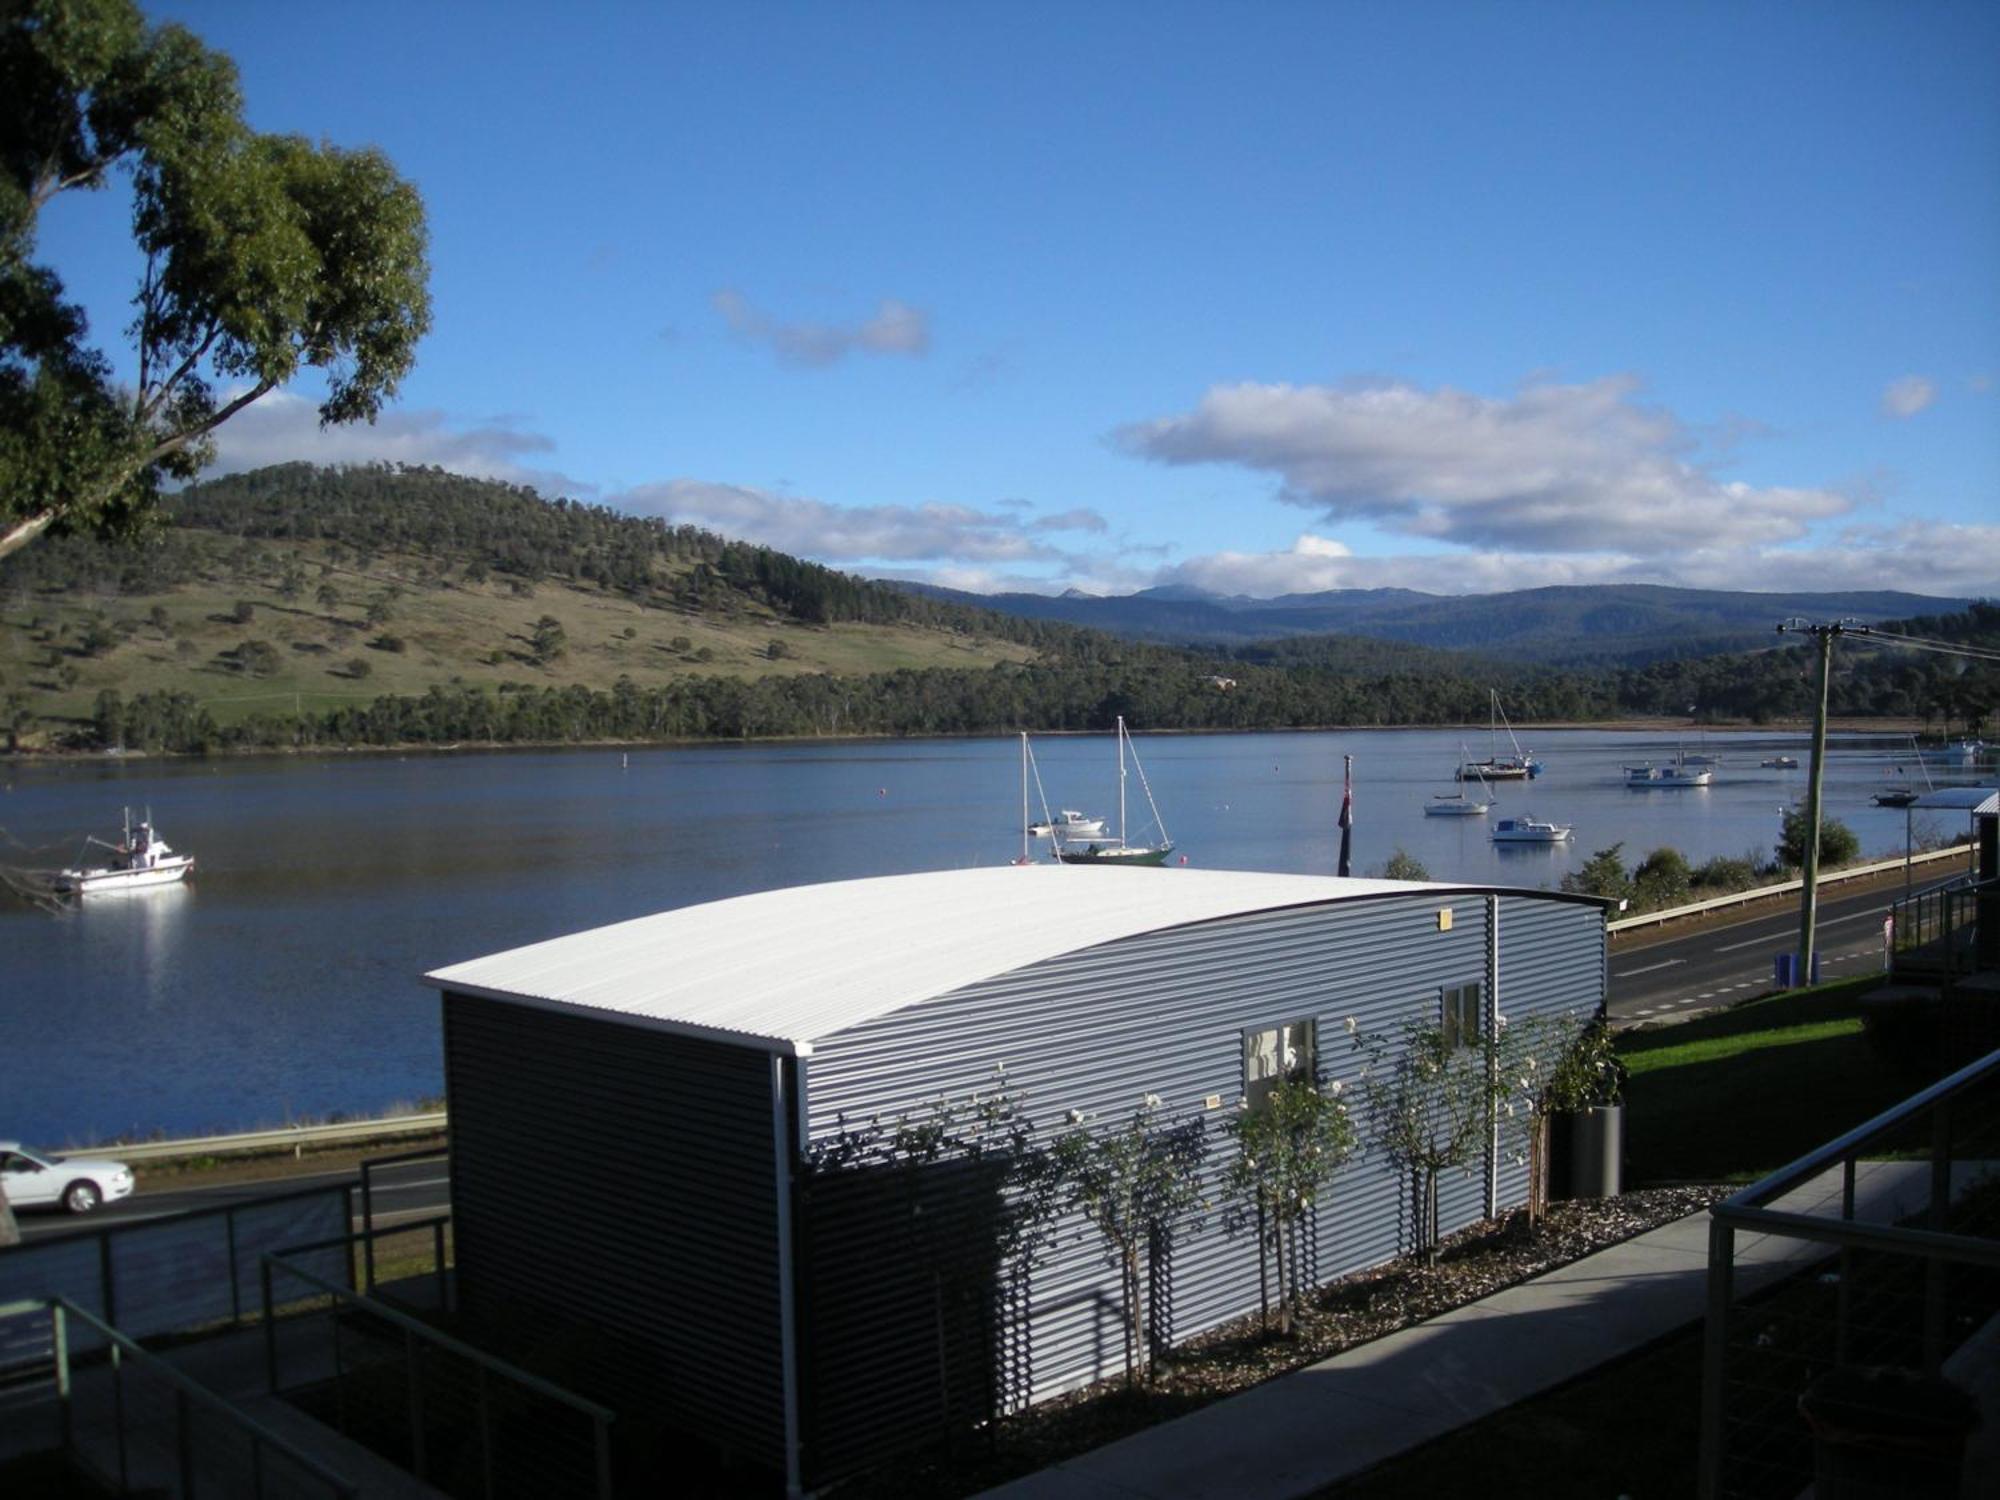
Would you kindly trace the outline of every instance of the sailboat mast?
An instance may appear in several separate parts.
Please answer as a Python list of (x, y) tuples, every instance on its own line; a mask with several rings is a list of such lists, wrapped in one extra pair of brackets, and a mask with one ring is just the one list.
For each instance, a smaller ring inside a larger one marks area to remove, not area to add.
[(1030, 862), (1030, 824), (1028, 786), (1028, 758), (1029, 754), (1027, 733), (1023, 731), (1020, 736), (1021, 756), (1021, 849), (1020, 861), (1024, 866)]
[(1126, 842), (1126, 814), (1125, 721), (1119, 715), (1116, 722), (1116, 742), (1118, 762), (1119, 831), (1118, 840), (1122, 848)]

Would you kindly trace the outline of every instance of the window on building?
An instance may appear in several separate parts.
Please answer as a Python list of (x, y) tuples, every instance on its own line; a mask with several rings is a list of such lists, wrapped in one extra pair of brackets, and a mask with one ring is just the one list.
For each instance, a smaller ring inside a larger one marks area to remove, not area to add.
[(1479, 1046), (1485, 1037), (1480, 1015), (1481, 984), (1475, 983), (1443, 988), (1441, 1023), (1446, 1048)]
[(1290, 1078), (1313, 1078), (1316, 1066), (1316, 1046), (1315, 1023), (1309, 1019), (1244, 1033), (1244, 1093), (1250, 1108), (1260, 1108), (1280, 1081)]

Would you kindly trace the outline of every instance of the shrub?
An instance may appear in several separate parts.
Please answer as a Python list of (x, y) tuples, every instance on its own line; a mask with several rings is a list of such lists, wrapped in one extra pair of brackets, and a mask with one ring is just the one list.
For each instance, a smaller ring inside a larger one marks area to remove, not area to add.
[(1595, 852), (1582, 868), (1563, 877), (1562, 888), (1565, 892), (1587, 894), (1614, 900), (1628, 900), (1632, 894), (1632, 883), (1621, 861), (1622, 842)]
[(251, 601), (238, 599), (235, 603), (230, 617), (235, 624), (247, 624), (253, 620), (255, 612), (255, 604)]
[(1690, 894), (1692, 874), (1685, 858), (1678, 850), (1663, 846), (1649, 853), (1633, 872), (1632, 886), (1637, 903), (1643, 908), (1662, 909), (1686, 903)]
[(273, 675), (280, 669), (282, 662), (279, 653), (270, 643), (260, 640), (245, 640), (236, 649), (235, 658), (238, 669), (248, 675), (266, 677)]
[(1708, 894), (1723, 894), (1752, 887), (1758, 883), (1760, 876), (1755, 860), (1747, 855), (1739, 858), (1716, 856), (1706, 861), (1694, 870), (1691, 877), (1692, 885)]
[(374, 649), (396, 654), (404, 654), (408, 645), (402, 637), (386, 633), (376, 636), (371, 643)]
[(1399, 846), (1384, 864), (1382, 871), (1382, 878), (1393, 880), (1427, 881), (1431, 878), (1426, 866)]
[[(1852, 830), (1838, 820), (1822, 816), (1819, 837), (1819, 862), (1821, 867), (1836, 866), (1854, 861), (1860, 854), (1859, 840)], [(1784, 815), (1781, 837), (1775, 851), (1781, 863), (1788, 868), (1802, 868), (1805, 860), (1805, 848), (1809, 827), (1804, 809), (1791, 808)]]

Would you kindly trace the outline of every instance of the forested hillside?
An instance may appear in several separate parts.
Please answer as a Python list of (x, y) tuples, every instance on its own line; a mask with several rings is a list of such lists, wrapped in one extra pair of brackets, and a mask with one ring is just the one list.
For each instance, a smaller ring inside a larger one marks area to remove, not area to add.
[(294, 464), (190, 487), (169, 506), (166, 524), (140, 542), (113, 546), (73, 538), (44, 540), (0, 566), (0, 730), (26, 746), (151, 749), (766, 735), (893, 734), (1108, 727), (1117, 713), (1149, 728), (1484, 721), (1488, 688), (1498, 682), (1522, 716), (1585, 716), (1608, 706), (1599, 687), (1553, 674), (1498, 673), (1477, 662), (1384, 642), (1323, 638), (1295, 661), (1167, 649), (915, 596), (709, 533), (430, 470), (317, 469)]

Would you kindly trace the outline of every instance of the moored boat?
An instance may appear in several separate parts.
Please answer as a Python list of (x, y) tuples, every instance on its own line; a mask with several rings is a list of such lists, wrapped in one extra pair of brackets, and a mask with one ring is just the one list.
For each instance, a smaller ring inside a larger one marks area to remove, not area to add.
[[(1165, 830), (1122, 716), (1116, 719), (1115, 731), (1119, 790), (1118, 831), (1114, 837), (1086, 837), (1081, 844), (1067, 843), (1059, 830), (1052, 838), (1056, 858), (1067, 864), (1101, 864), (1139, 866), (1159, 866), (1175, 849)], [(1126, 784), (1128, 754), (1137, 773), (1159, 837), (1155, 844), (1136, 844), (1127, 841)]]
[(1769, 769), (1797, 769), (1800, 763), (1797, 758), (1789, 755), (1782, 754), (1766, 758), (1761, 763), (1761, 767)]
[[(1533, 779), (1541, 775), (1542, 765), (1522, 749), (1509, 724), (1499, 703), (1497, 691), (1490, 690), (1490, 733), (1493, 741), (1492, 752), (1484, 761), (1466, 760), (1459, 768), (1456, 778), (1462, 782), (1475, 779), (1484, 781)], [(1512, 754), (1501, 754), (1497, 747), (1498, 734), (1503, 727), (1506, 731), (1512, 746)]]
[(1551, 844), (1566, 841), (1571, 837), (1572, 827), (1529, 817), (1511, 817), (1501, 819), (1495, 824), (1491, 836), (1493, 843), (1522, 843)]
[(153, 827), (150, 814), (135, 827), (126, 809), (124, 837), (116, 844), (90, 837), (85, 842), (111, 851), (109, 863), (97, 866), (80, 865), (57, 872), (52, 883), (59, 892), (80, 895), (163, 886), (182, 882), (196, 863), (191, 855), (175, 854)]
[(1106, 819), (1090, 817), (1078, 810), (1062, 808), (1052, 820), (1031, 824), (1028, 831), (1035, 837), (1094, 837), (1104, 835), (1107, 826)]

